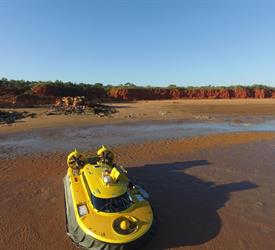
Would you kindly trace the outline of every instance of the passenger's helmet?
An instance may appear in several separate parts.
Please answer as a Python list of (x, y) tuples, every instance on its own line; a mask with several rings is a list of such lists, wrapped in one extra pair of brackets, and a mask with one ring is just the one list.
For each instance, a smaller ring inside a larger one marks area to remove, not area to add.
[(98, 156), (100, 161), (106, 163), (110, 164), (113, 163), (114, 159), (114, 155), (112, 151), (109, 150), (106, 146), (102, 145), (98, 150), (97, 152), (97, 156)]

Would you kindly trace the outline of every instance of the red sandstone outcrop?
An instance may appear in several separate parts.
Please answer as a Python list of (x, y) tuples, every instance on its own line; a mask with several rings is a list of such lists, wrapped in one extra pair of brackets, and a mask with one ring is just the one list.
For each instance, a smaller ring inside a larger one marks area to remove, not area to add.
[(237, 87), (233, 88), (187, 88), (189, 89), (181, 88), (174, 88), (170, 89), (164, 88), (111, 88), (108, 95), (114, 99), (127, 100), (150, 100), (173, 99), (178, 99), (182, 98), (191, 99), (218, 99), (241, 98), (275, 98), (275, 92), (270, 89), (262, 88), (256, 88), (256, 89), (241, 87)]
[(186, 97), (187, 95), (186, 91), (182, 89), (176, 88), (172, 88), (174, 89), (170, 89), (169, 92), (169, 97), (172, 99), (178, 99)]
[(21, 94), (25, 91), (24, 89), (10, 88), (5, 87), (0, 85), (0, 105), (5, 107), (6, 106), (10, 106), (14, 104), (15, 102), (15, 98), (16, 96)]
[(257, 88), (253, 91), (255, 91), (255, 98), (268, 98), (273, 97), (273, 92), (271, 90), (267, 89), (261, 89)]
[(165, 88), (115, 88), (111, 88), (109, 92), (109, 96), (115, 99), (128, 100), (152, 100), (169, 99), (171, 98), (169, 94), (170, 90)]
[(227, 89), (203, 89), (195, 88), (191, 89), (177, 88), (170, 89), (162, 88), (135, 88), (131, 89), (123, 88), (112, 88), (109, 93), (110, 97), (115, 99), (128, 100), (149, 100), (172, 99), (178, 99), (182, 98), (197, 99), (212, 98), (210, 99), (225, 98), (230, 98), (234, 97), (234, 91)]
[(79, 96), (73, 97), (69, 96), (67, 97), (57, 98), (55, 104), (54, 102), (54, 106), (61, 106), (68, 107), (70, 106), (75, 107), (84, 106), (88, 105), (87, 100), (84, 96)]
[(72, 97), (79, 96), (84, 96), (88, 98), (89, 99), (96, 98), (98, 99), (106, 97), (106, 91), (102, 88), (86, 88), (88, 89), (78, 87), (77, 85), (68, 86), (64, 85), (46, 84), (37, 84), (32, 87), (32, 92), (38, 95), (47, 96), (53, 96), (57, 97), (72, 96)]
[(246, 88), (238, 87), (234, 89), (235, 96), (233, 97), (238, 98), (254, 98), (254, 91), (248, 88)]
[(14, 98), (14, 103), (12, 103), (16, 106), (26, 106), (41, 105), (54, 104), (56, 101), (56, 97), (52, 96), (42, 96), (31, 94), (23, 94), (19, 95)]
[(0, 85), (0, 96), (7, 95), (17, 95), (21, 94), (25, 92), (25, 89), (16, 88), (6, 87)]

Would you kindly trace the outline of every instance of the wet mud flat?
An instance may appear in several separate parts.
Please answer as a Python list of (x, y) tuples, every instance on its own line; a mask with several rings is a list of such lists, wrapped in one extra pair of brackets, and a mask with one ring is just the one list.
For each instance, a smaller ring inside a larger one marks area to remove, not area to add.
[[(199, 154), (186, 156), (184, 160), (159, 164), (146, 164), (143, 169), (147, 174), (143, 179), (151, 193), (153, 203), (158, 209), (160, 220), (159, 233), (155, 240), (146, 249), (241, 249), (275, 249), (274, 239), (275, 227), (275, 188), (274, 181), (275, 169), (273, 160), (275, 141), (267, 143), (252, 143), (244, 145), (237, 145), (219, 149), (202, 150)], [(139, 169), (133, 169), (134, 174), (139, 173)]]
[(181, 120), (165, 121), (161, 122), (157, 121), (129, 123), (95, 125), (89, 126), (70, 127), (42, 128), (33, 129), (29, 131), (14, 133), (0, 134), (0, 158), (11, 157), (15, 157), (19, 154), (25, 153), (54, 152), (68, 152), (76, 148), (80, 150), (85, 150), (98, 147), (103, 144), (111, 146), (115, 146), (134, 143), (142, 143), (148, 141), (152, 141), (167, 140), (223, 133), (275, 131), (275, 122), (274, 117), (268, 117), (245, 117), (235, 120), (230, 117), (225, 117), (207, 121)]
[[(159, 215), (159, 229), (156, 237), (145, 249), (261, 249), (275, 249), (274, 237), (275, 233), (275, 184), (274, 180), (275, 172), (274, 161), (275, 133), (251, 133), (210, 135), (179, 139), (146, 142), (115, 146), (114, 150), (117, 155), (117, 161), (128, 168), (130, 176), (149, 191), (153, 205)], [(0, 205), (2, 209), (0, 216), (1, 221), (0, 228), (0, 245), (2, 249), (77, 249), (66, 236), (65, 229), (62, 179), (67, 169), (65, 162), (66, 152), (44, 152), (18, 154), (14, 159), (4, 158), (0, 160), (0, 172), (2, 179), (0, 184), (1, 192)]]

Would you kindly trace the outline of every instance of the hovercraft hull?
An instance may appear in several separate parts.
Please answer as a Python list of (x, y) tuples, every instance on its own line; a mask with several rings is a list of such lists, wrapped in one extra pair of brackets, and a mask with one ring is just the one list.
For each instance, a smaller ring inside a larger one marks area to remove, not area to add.
[(157, 223), (157, 218), (154, 212), (154, 217), (152, 225), (149, 231), (137, 240), (130, 242), (120, 244), (116, 244), (105, 242), (100, 241), (96, 239), (89, 235), (85, 234), (78, 224), (75, 215), (73, 204), (72, 195), (70, 189), (70, 185), (68, 175), (66, 175), (63, 180), (64, 184), (65, 208), (66, 229), (68, 235), (73, 242), (82, 249), (93, 250), (128, 250), (139, 249), (154, 237), (156, 233)]

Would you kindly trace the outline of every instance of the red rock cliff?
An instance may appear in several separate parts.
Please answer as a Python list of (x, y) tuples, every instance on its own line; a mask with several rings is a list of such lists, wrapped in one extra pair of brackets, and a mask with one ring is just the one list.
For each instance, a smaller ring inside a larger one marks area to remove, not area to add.
[(32, 92), (37, 95), (44, 96), (53, 96), (58, 97), (71, 96), (75, 97), (76, 96), (84, 96), (88, 98), (89, 99), (96, 98), (101, 99), (99, 98), (103, 98), (107, 95), (106, 94), (105, 90), (102, 88), (86, 88), (88, 89), (78, 87), (77, 85), (68, 86), (64, 85), (46, 84), (37, 84), (32, 87)]
[(263, 88), (254, 88), (256, 89), (241, 87), (237, 87), (233, 88), (187, 88), (189, 89), (181, 88), (174, 88), (170, 89), (164, 88), (111, 88), (108, 95), (114, 99), (127, 100), (149, 100), (172, 99), (178, 99), (182, 98), (193, 99), (218, 99), (241, 98), (268, 98), (275, 97), (275, 90)]

